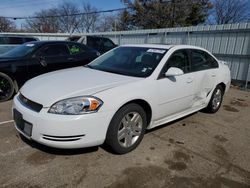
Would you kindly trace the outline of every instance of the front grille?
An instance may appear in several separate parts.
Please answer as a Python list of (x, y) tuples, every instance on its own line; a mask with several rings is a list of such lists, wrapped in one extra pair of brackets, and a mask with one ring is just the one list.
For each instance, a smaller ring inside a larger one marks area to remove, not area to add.
[(43, 107), (44, 106), (40, 104), (30, 100), (25, 97), (21, 94), (19, 94), (18, 98), (21, 103), (26, 107), (36, 112), (40, 112)]

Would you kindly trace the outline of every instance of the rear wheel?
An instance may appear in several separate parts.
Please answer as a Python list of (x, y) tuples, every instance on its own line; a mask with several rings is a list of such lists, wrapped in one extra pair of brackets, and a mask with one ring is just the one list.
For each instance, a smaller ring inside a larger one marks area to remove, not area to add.
[(145, 132), (146, 124), (146, 115), (142, 107), (136, 104), (130, 104), (126, 105), (119, 110), (114, 116), (109, 126), (106, 138), (106, 144), (108, 144), (115, 153), (122, 154), (128, 153), (137, 147), (143, 138)]
[(3, 73), (0, 73), (0, 102), (6, 101), (10, 99), (13, 95), (15, 91), (14, 83), (11, 78), (7, 75)]
[(221, 105), (223, 98), (224, 90), (222, 86), (220, 85), (218, 85), (213, 92), (212, 96), (208, 105), (205, 110), (205, 111), (210, 113), (214, 113), (218, 111)]

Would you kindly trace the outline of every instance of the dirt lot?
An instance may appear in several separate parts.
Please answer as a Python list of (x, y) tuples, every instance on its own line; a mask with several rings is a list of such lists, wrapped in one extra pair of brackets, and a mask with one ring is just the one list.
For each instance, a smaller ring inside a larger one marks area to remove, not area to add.
[[(174, 187), (187, 188), (191, 187), (204, 188), (208, 187), (215, 188), (241, 188), (250, 187), (250, 92), (246, 92), (234, 89), (231, 89), (226, 96), (223, 104), (219, 112), (215, 114), (207, 114), (200, 112), (194, 114), (181, 120), (163, 126), (147, 133), (139, 147), (134, 151), (126, 155), (115, 155), (101, 147), (69, 151), (48, 148), (22, 140), (15, 130), (12, 122), (8, 123), (0, 123), (0, 187), (105, 187), (118, 188), (127, 187)], [(11, 120), (10, 110), (11, 102), (0, 103), (0, 122)]]

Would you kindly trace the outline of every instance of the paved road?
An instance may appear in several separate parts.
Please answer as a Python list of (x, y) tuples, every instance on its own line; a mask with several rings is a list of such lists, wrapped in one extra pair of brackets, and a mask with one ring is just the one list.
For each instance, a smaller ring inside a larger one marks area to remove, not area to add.
[[(15, 130), (12, 123), (8, 123), (0, 124), (0, 187), (106, 187), (116, 188), (131, 187), (168, 187), (173, 188), (177, 187), (218, 188), (222, 187), (237, 188), (243, 188), (250, 187), (250, 113), (250, 93), (233, 89), (231, 89), (225, 100), (221, 110), (215, 114), (207, 114), (200, 112), (194, 114), (181, 120), (163, 126), (147, 133), (139, 147), (134, 151), (126, 155), (114, 155), (102, 147), (69, 151), (48, 148), (23, 140)], [(0, 103), (0, 122), (11, 120), (10, 110), (11, 102)]]

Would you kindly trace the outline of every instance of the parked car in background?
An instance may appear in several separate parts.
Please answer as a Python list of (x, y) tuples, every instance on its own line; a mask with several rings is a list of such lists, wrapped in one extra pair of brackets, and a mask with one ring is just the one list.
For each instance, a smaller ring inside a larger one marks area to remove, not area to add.
[(65, 40), (72, 41), (76, 41), (80, 43), (84, 44), (96, 50), (102, 54), (116, 47), (118, 45), (115, 45), (113, 41), (110, 39), (105, 37), (93, 36), (72, 36)]
[(97, 57), (99, 53), (95, 50), (88, 47), (82, 44), (77, 43), (73, 42), (59, 41), (40, 41), (38, 42), (32, 42), (26, 43), (20, 46), (15, 48), (8, 52), (4, 54), (0, 55), (0, 102), (5, 101), (11, 98), (15, 92), (17, 92), (21, 85), (22, 86), (25, 81), (38, 75), (52, 71), (71, 67), (82, 66), (88, 63)]
[(66, 39), (66, 41), (76, 42), (82, 37), (78, 35), (73, 35), (75, 36), (71, 36)]
[(8, 51), (24, 43), (34, 41), (39, 41), (39, 39), (34, 37), (24, 36), (12, 36), (4, 35), (0, 35), (0, 54), (6, 53)]
[(223, 95), (227, 92), (230, 86), (230, 71), (227, 65), (219, 61), (209, 52), (199, 47), (180, 45), (146, 45), (126, 45), (115, 48), (96, 59), (84, 67), (79, 67), (51, 73), (37, 77), (27, 82), (21, 89), (19, 94), (14, 97), (13, 111), (16, 129), (27, 138), (48, 146), (59, 148), (79, 148), (100, 145), (105, 142), (115, 152), (121, 154), (129, 152), (136, 148), (143, 138), (145, 129), (150, 129), (203, 109), (211, 113), (217, 112), (222, 104)]

